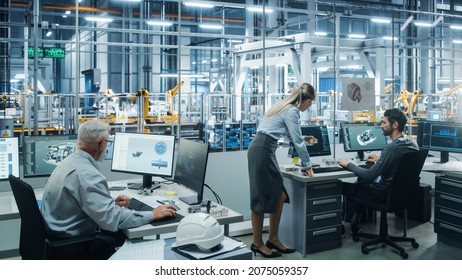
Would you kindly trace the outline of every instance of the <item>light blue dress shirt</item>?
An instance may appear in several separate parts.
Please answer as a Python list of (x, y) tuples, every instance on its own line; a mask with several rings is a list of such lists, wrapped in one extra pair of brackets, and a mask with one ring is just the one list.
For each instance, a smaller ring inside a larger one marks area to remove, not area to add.
[(262, 118), (259, 125), (257, 131), (262, 132), (276, 139), (280, 139), (281, 137), (285, 137), (294, 144), (296, 150), (301, 160), (304, 167), (311, 167), (311, 163), (309, 154), (306, 147), (304, 137), (302, 137), (300, 126), (300, 112), (298, 108), (294, 107), (290, 107), (290, 108), (278, 114), (271, 116)]
[(90, 234), (94, 234), (98, 226), (102, 229), (114, 232), (120, 229), (135, 227), (143, 225), (153, 221), (154, 216), (151, 211), (143, 212), (139, 212), (127, 209), (116, 205), (114, 200), (110, 194), (106, 178), (102, 175), (94, 158), (83, 150), (77, 149), (76, 152), (66, 158), (54, 171), (48, 180), (44, 190), (42, 201), (41, 210), (43, 216), (49, 229), (54, 237), (61, 238), (78, 236)]

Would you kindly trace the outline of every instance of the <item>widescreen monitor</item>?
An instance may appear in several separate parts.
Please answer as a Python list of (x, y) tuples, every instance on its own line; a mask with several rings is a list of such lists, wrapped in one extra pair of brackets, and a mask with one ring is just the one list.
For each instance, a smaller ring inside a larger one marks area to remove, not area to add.
[(441, 151), (441, 164), (449, 161), (449, 153), (462, 153), (462, 123), (458, 122), (451, 122), (429, 121), (422, 120), (418, 122), (417, 142), (419, 147), (434, 151)]
[(14, 137), (10, 137), (8, 138), (0, 138), (0, 180), (7, 180), (9, 175), (11, 174), (19, 178), (19, 151), (18, 138)]
[(175, 146), (175, 137), (171, 135), (139, 134), (135, 133), (127, 133), (117, 132), (114, 138), (113, 153), (111, 169), (114, 171), (138, 174), (144, 175), (142, 184), (130, 184), (129, 188), (136, 189), (146, 188), (149, 189), (153, 187), (152, 180), (152, 176), (163, 177), (172, 177), (173, 173)]
[(181, 138), (179, 143), (174, 181), (193, 191), (194, 195), (191, 196), (179, 197), (179, 199), (190, 205), (202, 203), (203, 198), (203, 192), (206, 173), (209, 149), (209, 145), (204, 143), (186, 139), (185, 138)]
[(364, 152), (369, 151), (378, 151), (383, 149), (387, 144), (388, 139), (383, 133), (379, 123), (340, 123), (340, 137), (343, 143), (344, 151), (347, 152), (357, 152), (360, 160), (364, 160)]
[(49, 176), (58, 165), (68, 156), (75, 152), (77, 141), (77, 135), (38, 135), (34, 136), (24, 136), (24, 141), (22, 150), (23, 152), (23, 173), (24, 177), (45, 176)]

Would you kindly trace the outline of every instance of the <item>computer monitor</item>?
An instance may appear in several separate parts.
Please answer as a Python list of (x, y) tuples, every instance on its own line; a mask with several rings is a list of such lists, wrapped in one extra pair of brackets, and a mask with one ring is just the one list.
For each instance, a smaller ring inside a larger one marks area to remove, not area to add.
[(9, 137), (7, 138), (0, 138), (0, 180), (7, 180), (9, 175), (11, 174), (19, 178), (19, 151), (18, 138), (14, 137)]
[(345, 153), (346, 152), (357, 152), (360, 160), (364, 160), (364, 151), (375, 151), (382, 150), (387, 144), (388, 139), (384, 135), (379, 123), (368, 123), (340, 123), (340, 137), (343, 143)]
[(23, 154), (23, 176), (28, 177), (49, 176), (53, 171), (66, 157), (75, 152), (77, 141), (77, 135), (71, 134), (73, 135), (47, 135), (25, 136), (22, 150)]
[(209, 145), (204, 143), (186, 139), (185, 138), (181, 138), (179, 143), (174, 181), (195, 192), (195, 194), (191, 196), (187, 196), (179, 197), (180, 200), (190, 205), (201, 203), (203, 199), (204, 179), (205, 181), (209, 149)]
[(141, 184), (129, 184), (129, 188), (134, 189), (141, 189), (145, 188), (150, 189), (153, 187), (152, 176), (165, 177), (172, 177), (173, 173), (175, 146), (175, 137), (171, 135), (139, 134), (135, 133), (127, 133), (117, 132), (114, 137), (113, 154), (111, 168), (112, 171), (124, 172), (143, 175), (143, 180)]
[(441, 155), (441, 159), (440, 163), (448, 162), (449, 158), (449, 153), (462, 153), (462, 123), (451, 122), (429, 121), (422, 120), (418, 122), (417, 141), (419, 147), (434, 151), (440, 151)]
[(313, 136), (312, 140), (308, 142), (304, 142), (311, 157), (331, 155), (330, 144), (328, 134), (328, 129), (326, 125), (320, 125), (318, 126), (301, 126), (301, 131), (303, 136)]

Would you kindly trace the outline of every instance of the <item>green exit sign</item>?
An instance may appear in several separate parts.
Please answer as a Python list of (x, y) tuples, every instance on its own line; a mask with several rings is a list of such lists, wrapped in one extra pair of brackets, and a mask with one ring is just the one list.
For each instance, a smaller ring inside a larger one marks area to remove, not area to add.
[(56, 48), (58, 47), (50, 48), (46, 47), (45, 49), (44, 47), (44, 57), (47, 58), (65, 58), (65, 50), (62, 48)]
[[(53, 47), (40, 47), (38, 48), (37, 49), (38, 53), (37, 54), (38, 58), (65, 58), (65, 51), (63, 48)], [(30, 58), (34, 58), (34, 54), (35, 50), (34, 47), (29, 47), (28, 50), (28, 57)]]

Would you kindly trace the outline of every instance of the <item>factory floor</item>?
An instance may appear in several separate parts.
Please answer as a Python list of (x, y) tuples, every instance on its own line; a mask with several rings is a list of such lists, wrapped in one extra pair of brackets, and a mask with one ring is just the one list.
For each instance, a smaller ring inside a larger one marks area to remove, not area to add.
[[(413, 248), (410, 243), (400, 243), (408, 254), (408, 260), (462, 260), (462, 249), (449, 245), (437, 240), (437, 235), (434, 231), (433, 217), (430, 222), (422, 223), (410, 220), (408, 220), (408, 224), (407, 237), (414, 237), (420, 246), (417, 248)], [(396, 250), (388, 246), (383, 247), (379, 245), (372, 247), (370, 252), (366, 255), (361, 252), (361, 242), (368, 240), (363, 238), (358, 242), (353, 242), (350, 232), (350, 223), (344, 223), (346, 230), (345, 236), (342, 240), (342, 246), (338, 248), (314, 253), (307, 254), (305, 258), (298, 252), (287, 254), (271, 260), (301, 260), (305, 259), (312, 260), (400, 260), (401, 258)], [(393, 214), (388, 214), (389, 231), (390, 235), (402, 236), (403, 232), (403, 219)], [(380, 218), (373, 222), (360, 224), (363, 232), (374, 233), (378, 231), (380, 222)], [(237, 237), (250, 248), (252, 241), (252, 235), (246, 235)], [(258, 253), (253, 259), (264, 259)], [(263, 239), (266, 241), (268, 234), (264, 233)]]

